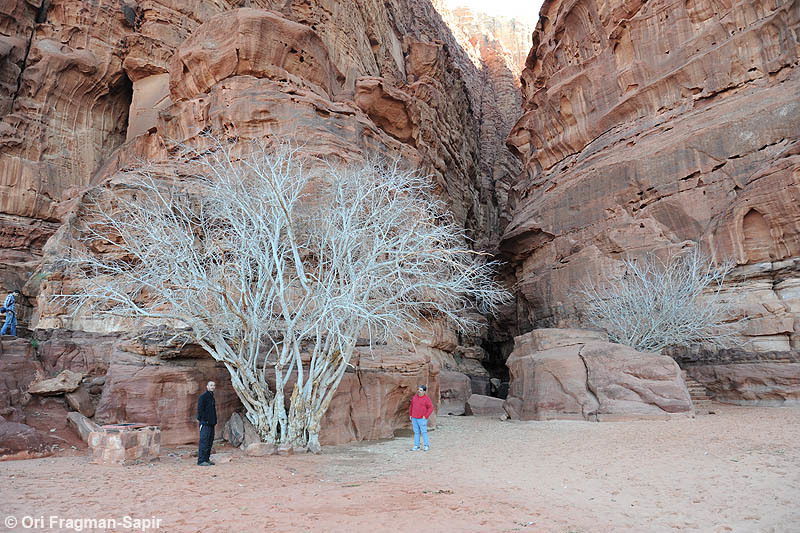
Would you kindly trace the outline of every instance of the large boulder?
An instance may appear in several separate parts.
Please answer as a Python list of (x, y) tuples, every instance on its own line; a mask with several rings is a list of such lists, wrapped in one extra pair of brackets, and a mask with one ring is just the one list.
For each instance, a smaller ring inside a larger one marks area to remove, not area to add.
[[(560, 330), (537, 330), (517, 338), (517, 345), (507, 361), (511, 374), (510, 391), (504, 407), (511, 417), (527, 420), (568, 419), (604, 421), (623, 419), (664, 418), (691, 415), (692, 404), (678, 366), (672, 358), (656, 354), (639, 352), (629, 347), (598, 340), (594, 332), (576, 332), (574, 339)], [(535, 347), (545, 347), (537, 352)]]
[(80, 384), (84, 374), (67, 370), (63, 370), (56, 376), (52, 378), (39, 380), (31, 384), (28, 390), (28, 394), (36, 394), (46, 396), (57, 395), (75, 391)]
[(15, 422), (9, 422), (0, 416), (0, 461), (11, 459), (23, 459), (47, 456), (53, 453), (55, 445), (65, 446), (64, 440), (21, 423)]
[(113, 355), (101, 396), (96, 409), (95, 419), (102, 424), (130, 422), (159, 426), (161, 430), (161, 442), (166, 445), (197, 443), (198, 429), (196, 420), (198, 396), (204, 392), (207, 381), (215, 381), (217, 385), (215, 396), (218, 419), (217, 431), (222, 435), (223, 423), (241, 404), (232, 388), (228, 371), (210, 358), (175, 358), (168, 361), (117, 350)]
[(396, 346), (387, 346), (357, 351), (351, 360), (354, 370), (345, 374), (322, 421), (320, 441), (324, 445), (333, 445), (362, 440), (370, 440), (393, 437), (395, 430), (409, 427), (409, 404), (419, 385), (424, 384), (428, 386), (428, 395), (434, 403), (434, 413), (429, 420), (429, 428), (435, 428), (436, 410), (440, 395), (439, 366), (424, 355)]
[(670, 357), (658, 354), (639, 352), (632, 348), (607, 342), (597, 342), (584, 345), (578, 356), (585, 362), (588, 373), (587, 385), (589, 389), (597, 398), (599, 405), (597, 412), (598, 420), (605, 421), (618, 419), (653, 418), (668, 418), (674, 415), (682, 416), (691, 415), (693, 411), (691, 400), (679, 367)]
[(484, 416), (501, 417), (506, 414), (504, 407), (504, 400), (499, 398), (476, 394), (472, 394), (469, 399), (466, 406), (466, 414), (473, 416)]
[(465, 374), (458, 372), (441, 370), (440, 375), (440, 394), (441, 400), (438, 411), (439, 414), (454, 415), (464, 415), (466, 404), (472, 394), (470, 378)]
[(506, 401), (506, 410), (511, 418), (526, 420), (569, 419), (586, 420), (595, 420), (599, 404), (596, 397), (588, 388), (585, 362), (578, 355), (581, 345), (572, 345), (568, 347), (554, 348), (539, 352), (522, 352), (514, 350), (507, 361), (511, 376), (509, 391)]

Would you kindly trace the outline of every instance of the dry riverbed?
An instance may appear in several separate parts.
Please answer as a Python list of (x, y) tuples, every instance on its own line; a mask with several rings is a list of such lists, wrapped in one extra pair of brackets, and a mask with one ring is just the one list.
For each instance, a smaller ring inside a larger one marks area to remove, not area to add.
[(253, 458), (241, 456), (239, 451), (222, 448), (217, 451), (230, 454), (231, 461), (204, 468), (195, 466), (189, 448), (163, 450), (160, 462), (124, 467), (91, 465), (83, 455), (0, 463), (0, 530), (19, 531), (74, 531), (113, 525), (120, 531), (214, 531), (427, 532), (616, 532), (620, 531), (781, 532), (800, 531), (800, 408), (757, 408), (714, 405), (716, 414), (681, 420), (598, 423), (570, 422), (521, 422), (469, 417), (440, 417), (438, 429), (432, 432), (430, 452), (411, 452), (411, 438), (324, 448), (323, 455)]

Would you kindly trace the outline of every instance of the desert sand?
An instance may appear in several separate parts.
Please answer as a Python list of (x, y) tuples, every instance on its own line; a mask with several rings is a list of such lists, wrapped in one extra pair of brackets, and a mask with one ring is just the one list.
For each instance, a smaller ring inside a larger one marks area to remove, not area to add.
[[(521, 422), (472, 417), (440, 417), (438, 429), (432, 431), (430, 452), (412, 451), (410, 437), (325, 448), (322, 455), (247, 457), (237, 450), (218, 445), (217, 452), (231, 461), (211, 467), (197, 467), (190, 448), (164, 449), (158, 462), (124, 467), (93, 465), (82, 455), (0, 463), (0, 519), (15, 518), (18, 526), (9, 531), (74, 531), (86, 519), (116, 521), (118, 530), (172, 531), (469, 532), (609, 532), (613, 531), (800, 532), (800, 408), (762, 408), (715, 405), (713, 414), (672, 421), (588, 422)], [(46, 527), (24, 528), (21, 522), (26, 515), (28, 526), (36, 518)]]

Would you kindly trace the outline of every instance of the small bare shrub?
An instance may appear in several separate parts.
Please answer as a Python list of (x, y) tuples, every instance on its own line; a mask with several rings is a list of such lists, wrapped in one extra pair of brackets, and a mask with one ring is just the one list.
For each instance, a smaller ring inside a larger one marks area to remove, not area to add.
[(676, 254), (664, 262), (651, 252), (640, 259), (627, 258), (623, 262), (625, 273), (618, 279), (588, 285), (578, 292), (582, 300), (586, 319), (593, 325), (606, 331), (613, 342), (631, 346), (641, 351), (657, 352), (668, 346), (677, 346), (701, 343), (722, 347), (727, 346), (739, 330), (740, 321), (735, 319), (732, 303), (721, 297), (722, 285), (734, 266), (730, 263), (714, 264), (706, 254), (696, 248)]

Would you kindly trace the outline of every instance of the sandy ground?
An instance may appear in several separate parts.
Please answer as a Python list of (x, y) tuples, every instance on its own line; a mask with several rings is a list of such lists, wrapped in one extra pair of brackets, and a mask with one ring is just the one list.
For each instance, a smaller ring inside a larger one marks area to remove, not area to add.
[[(441, 417), (438, 430), (431, 432), (431, 451), (412, 453), (410, 438), (326, 448), (322, 455), (251, 458), (234, 454), (231, 462), (210, 467), (196, 467), (188, 449), (163, 450), (159, 463), (121, 467), (90, 465), (85, 457), (61, 457), (0, 463), (0, 527), (12, 531), (74, 531), (92, 524), (81, 519), (116, 520), (117, 530), (155, 531), (396, 532), (609, 532), (613, 531), (800, 532), (800, 408), (747, 408), (715, 405), (716, 414), (681, 420), (601, 423), (567, 422), (520, 422), (468, 417)], [(16, 528), (7, 528), (9, 515), (17, 520)]]

